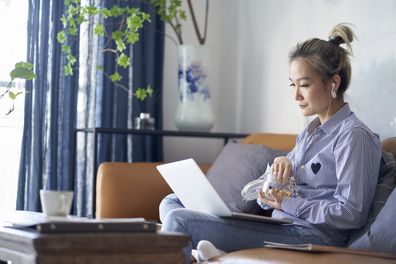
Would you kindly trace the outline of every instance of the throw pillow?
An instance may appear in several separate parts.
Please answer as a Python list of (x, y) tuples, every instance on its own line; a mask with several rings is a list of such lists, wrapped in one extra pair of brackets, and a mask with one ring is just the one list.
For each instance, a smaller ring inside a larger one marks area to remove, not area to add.
[(364, 227), (358, 230), (353, 231), (351, 234), (347, 245), (353, 244), (356, 240), (365, 235), (381, 210), (384, 206), (388, 198), (392, 192), (395, 186), (396, 180), (396, 163), (392, 154), (382, 150), (381, 164), (378, 182), (373, 200), (369, 213), (367, 222)]
[(272, 163), (275, 157), (286, 155), (287, 152), (270, 149), (262, 145), (244, 144), (229, 142), (223, 149), (206, 174), (208, 179), (223, 200), (231, 210), (236, 212), (253, 213), (259, 212), (260, 208), (255, 201), (242, 201), (241, 191), (244, 186), (249, 182), (258, 178), (265, 172), (267, 163)]
[(387, 201), (385, 205), (382, 209), (373, 223), (370, 227), (369, 231), (364, 234), (364, 236), (353, 242), (350, 248), (360, 248), (373, 250), (392, 253), (396, 253), (396, 229), (394, 224), (396, 217), (396, 212), (395, 208), (396, 200), (396, 189), (394, 189)]

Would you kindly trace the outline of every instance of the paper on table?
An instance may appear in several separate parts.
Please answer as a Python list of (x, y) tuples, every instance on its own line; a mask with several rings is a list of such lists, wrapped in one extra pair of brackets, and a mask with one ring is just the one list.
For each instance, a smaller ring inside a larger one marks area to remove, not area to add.
[(74, 222), (79, 223), (83, 222), (90, 223), (120, 223), (139, 222), (143, 222), (146, 220), (143, 218), (112, 218), (94, 219), (90, 219), (85, 217), (71, 216), (72, 215), (61, 217), (63, 216), (56, 216), (46, 217), (43, 213), (28, 211), (12, 211), (10, 212), (2, 212), (0, 215), (0, 220), (3, 224), (3, 226), (22, 227), (26, 227), (33, 226), (39, 224), (45, 223), (62, 222)]

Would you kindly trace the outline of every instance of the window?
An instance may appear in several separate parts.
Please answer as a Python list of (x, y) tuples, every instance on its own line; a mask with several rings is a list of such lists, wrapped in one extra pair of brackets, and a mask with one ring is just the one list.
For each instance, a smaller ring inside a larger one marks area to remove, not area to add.
[[(15, 109), (10, 115), (6, 115), (12, 103), (6, 96), (0, 99), (0, 211), (7, 210), (15, 210), (20, 153), (22, 137), (24, 106), (24, 94), (18, 96), (15, 102)], [(0, 45), (0, 94), (3, 94), (10, 79), (9, 73), (17, 62), (26, 60), (27, 41), (26, 39), (27, 31), (28, 1), (0, 0), (0, 34), (1, 38)], [(15, 82), (15, 89), (24, 89), (24, 82)]]

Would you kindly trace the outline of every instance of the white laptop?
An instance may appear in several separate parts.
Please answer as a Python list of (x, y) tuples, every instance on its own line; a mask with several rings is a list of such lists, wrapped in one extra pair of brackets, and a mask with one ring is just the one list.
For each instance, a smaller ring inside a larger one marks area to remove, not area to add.
[(202, 171), (193, 159), (187, 159), (166, 164), (158, 165), (157, 169), (179, 199), (185, 208), (211, 214), (222, 217), (264, 222), (274, 224), (290, 224), (292, 221), (281, 219), (276, 219), (269, 217), (257, 215), (236, 212), (232, 212), (227, 206), (207, 179)]

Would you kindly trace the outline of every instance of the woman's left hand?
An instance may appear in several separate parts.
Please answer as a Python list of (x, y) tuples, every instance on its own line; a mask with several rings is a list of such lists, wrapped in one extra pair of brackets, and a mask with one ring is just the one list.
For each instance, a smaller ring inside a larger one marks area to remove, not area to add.
[(283, 200), (286, 195), (280, 194), (282, 193), (278, 193), (273, 189), (269, 190), (269, 192), (270, 196), (271, 194), (272, 200), (266, 198), (265, 194), (260, 190), (259, 193), (259, 197), (261, 201), (262, 202), (276, 209), (282, 210), (281, 205)]

